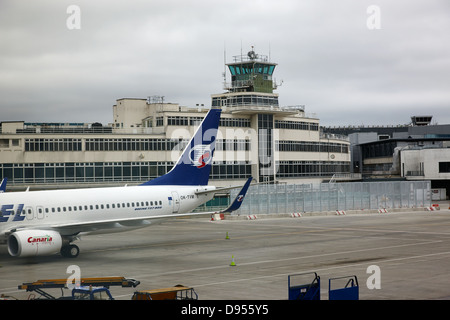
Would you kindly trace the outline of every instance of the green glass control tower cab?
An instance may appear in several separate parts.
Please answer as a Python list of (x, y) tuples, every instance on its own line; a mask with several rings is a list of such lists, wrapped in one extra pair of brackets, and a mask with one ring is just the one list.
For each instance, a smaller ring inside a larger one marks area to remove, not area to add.
[(247, 56), (234, 57), (236, 62), (227, 64), (231, 74), (231, 86), (228, 90), (235, 92), (252, 92), (273, 93), (274, 86), (273, 84), (272, 77), (276, 64), (269, 62), (266, 56), (257, 55), (253, 50), (248, 52)]
[(249, 111), (255, 108), (269, 108), (278, 107), (278, 94), (273, 92), (276, 87), (276, 85), (272, 78), (273, 73), (277, 64), (269, 61), (268, 56), (256, 54), (252, 46), (252, 50), (245, 55), (233, 56), (233, 63), (227, 63), (231, 76), (231, 82), (225, 82), (224, 88), (227, 92), (220, 94), (212, 94), (212, 106), (217, 107), (230, 107), (234, 110), (240, 109)]
[(233, 56), (233, 63), (227, 63), (231, 76), (231, 82), (225, 82), (224, 88), (226, 92), (212, 95), (212, 107), (221, 107), (222, 109), (235, 115), (240, 115), (250, 122), (257, 124), (258, 132), (258, 141), (255, 145), (257, 150), (257, 156), (258, 160), (252, 163), (252, 174), (258, 181), (272, 183), (275, 177), (274, 145), (273, 136), (274, 122), (273, 115), (280, 112), (278, 100), (278, 94), (273, 92), (276, 87), (276, 83), (271, 79), (277, 64), (269, 61), (268, 56), (256, 54), (252, 46), (252, 50), (245, 55)]

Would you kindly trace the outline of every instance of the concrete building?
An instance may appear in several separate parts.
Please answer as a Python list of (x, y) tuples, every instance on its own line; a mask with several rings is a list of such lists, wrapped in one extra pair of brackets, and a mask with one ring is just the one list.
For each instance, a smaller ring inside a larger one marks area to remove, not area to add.
[[(0, 176), (9, 178), (9, 187), (23, 188), (30, 185), (36, 188), (70, 187), (125, 184), (134, 184), (152, 179), (167, 172), (178, 158), (182, 149), (209, 109), (202, 106), (187, 107), (164, 101), (164, 97), (154, 96), (146, 98), (118, 98), (113, 108), (113, 122), (107, 126), (97, 123), (92, 124), (76, 123), (29, 123), (22, 121), (2, 122), (0, 138)], [(304, 106), (280, 106), (272, 77), (276, 64), (269, 61), (266, 56), (257, 55), (252, 49), (247, 56), (235, 56), (233, 62), (227, 65), (231, 75), (231, 83), (225, 85), (225, 92), (211, 95), (211, 106), (222, 106), (222, 113), (211, 176), (213, 183), (220, 186), (235, 185), (243, 181), (251, 175), (259, 182), (278, 183), (305, 183), (338, 180), (342, 177), (350, 180), (350, 156), (348, 139), (339, 135), (321, 133), (318, 119), (306, 115)]]
[(434, 193), (439, 193), (441, 198), (433, 200), (443, 200), (450, 195), (450, 174), (449, 170), (450, 156), (450, 125), (446, 124), (442, 125), (431, 124), (432, 116), (412, 116), (409, 125), (387, 126), (329, 128), (324, 129), (325, 131), (343, 134), (348, 134), (351, 142), (352, 166), (353, 172), (361, 172), (364, 180), (396, 179), (401, 180), (429, 180)]

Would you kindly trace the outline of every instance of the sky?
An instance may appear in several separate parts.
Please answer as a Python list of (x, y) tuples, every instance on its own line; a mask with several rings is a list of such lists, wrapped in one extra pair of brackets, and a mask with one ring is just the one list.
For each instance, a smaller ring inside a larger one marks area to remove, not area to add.
[(238, 0), (151, 0), (110, 1), (102, 0), (0, 0), (0, 121), (22, 120), (26, 122), (100, 122), (106, 125), (112, 122), (112, 107), (119, 98), (146, 98), (150, 96), (164, 96), (164, 101), (192, 107), (198, 104), (211, 105), (211, 94), (224, 92), (223, 83), (224, 62), (232, 62), (233, 56), (247, 53), (253, 46), (256, 53), (269, 56), (271, 61), (278, 64), (274, 74), (275, 81), (282, 84), (277, 90), (280, 106), (304, 105), (307, 116), (319, 118), (323, 126), (396, 125), (409, 123), (411, 115), (433, 115), (433, 123), (450, 124), (450, 2), (446, 0)]

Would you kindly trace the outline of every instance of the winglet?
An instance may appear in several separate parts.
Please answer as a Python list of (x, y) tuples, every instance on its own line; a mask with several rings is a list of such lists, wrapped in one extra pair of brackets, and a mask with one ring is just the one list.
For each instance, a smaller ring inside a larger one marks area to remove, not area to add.
[(239, 209), (244, 199), (251, 182), (252, 182), (253, 178), (251, 176), (244, 185), (240, 191), (231, 205), (226, 209), (220, 212), (223, 213), (231, 213), (231, 212), (236, 210)]
[(6, 192), (6, 190), (7, 178), (5, 177), (0, 184), (0, 193)]
[(173, 168), (166, 174), (142, 184), (142, 186), (149, 185), (207, 185), (211, 168), (213, 155), (215, 147), (217, 132), (220, 120), (221, 109), (210, 109)]

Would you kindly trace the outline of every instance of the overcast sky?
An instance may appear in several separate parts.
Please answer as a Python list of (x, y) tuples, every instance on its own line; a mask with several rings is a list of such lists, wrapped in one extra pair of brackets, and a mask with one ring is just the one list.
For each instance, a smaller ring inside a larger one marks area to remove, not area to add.
[[(322, 125), (392, 125), (409, 123), (411, 115), (431, 114), (438, 124), (450, 124), (450, 0), (245, 0), (197, 0), (105, 1), (55, 0), (0, 0), (0, 121), (21, 120), (28, 122), (112, 122), (112, 106), (118, 98), (144, 98), (155, 95), (165, 96), (165, 101), (193, 107), (198, 103), (210, 106), (211, 94), (223, 92), (224, 50), (227, 63), (242, 50), (244, 54), (254, 46), (256, 53), (267, 55), (278, 64), (274, 74), (277, 82), (284, 81), (278, 90), (280, 105), (305, 105), (307, 113), (319, 118)], [(69, 29), (67, 25), (76, 26), (76, 13), (66, 11), (70, 5), (77, 5), (80, 10), (79, 29)], [(379, 9), (379, 13), (367, 9), (372, 5)]]

